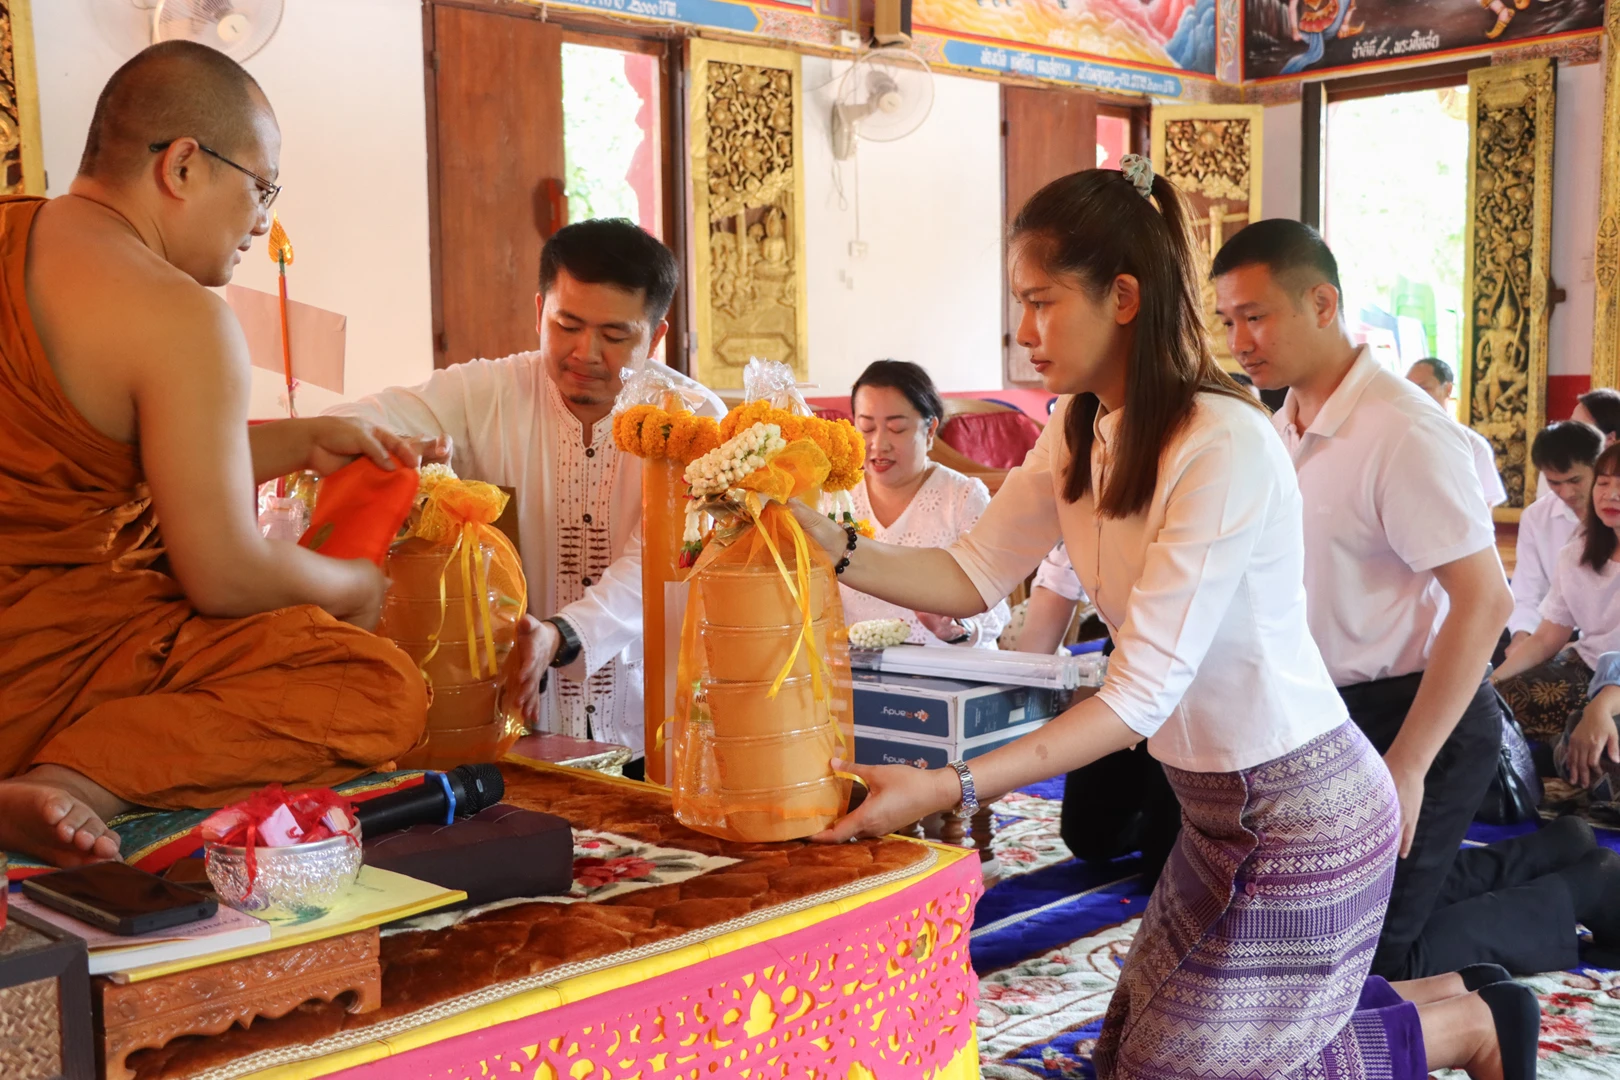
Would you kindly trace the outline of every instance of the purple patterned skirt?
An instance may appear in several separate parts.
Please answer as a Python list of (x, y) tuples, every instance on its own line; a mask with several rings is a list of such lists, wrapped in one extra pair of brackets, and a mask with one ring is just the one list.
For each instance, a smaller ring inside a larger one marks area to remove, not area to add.
[(1426, 1075), (1416, 1010), (1385, 987), (1363, 998), (1364, 988), (1389, 897), (1399, 846), (1399, 807), (1388, 769), (1354, 723), (1347, 723), (1280, 758), (1237, 773), (1193, 773), (1164, 767), (1184, 810), (1181, 837), (1148, 904), (1107, 1013), (1094, 1060), (1100, 1080), (1159, 1080), (1221, 1077), (1405, 1080)]

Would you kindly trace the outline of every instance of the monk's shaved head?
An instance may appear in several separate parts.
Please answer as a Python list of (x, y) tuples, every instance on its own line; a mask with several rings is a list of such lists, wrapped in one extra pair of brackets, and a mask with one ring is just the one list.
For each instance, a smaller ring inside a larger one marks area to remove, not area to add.
[(241, 152), (255, 139), (255, 121), (269, 113), (269, 104), (259, 85), (241, 65), (217, 50), (193, 42), (171, 41), (147, 47), (115, 72), (102, 91), (95, 110), (80, 167), (80, 175), (116, 184), (140, 171), (150, 158), (150, 145), (188, 136), (228, 157)]

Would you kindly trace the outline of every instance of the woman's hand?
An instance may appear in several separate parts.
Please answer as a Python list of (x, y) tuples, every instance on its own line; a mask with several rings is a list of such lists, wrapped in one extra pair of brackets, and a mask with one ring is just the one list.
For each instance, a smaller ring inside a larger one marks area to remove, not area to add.
[(844, 529), (825, 514), (796, 498), (786, 504), (809, 538), (821, 547), (836, 562), (844, 557), (848, 546), (848, 534)]
[(1604, 771), (1603, 760), (1605, 756), (1612, 762), (1620, 763), (1620, 735), (1613, 715), (1601, 694), (1585, 707), (1582, 717), (1569, 739), (1565, 763), (1569, 782), (1585, 789), (1601, 777)]
[(919, 611), (914, 613), (921, 624), (936, 638), (948, 644), (953, 643), (965, 633), (971, 636), (971, 629), (955, 618)]
[(822, 832), (809, 838), (814, 842), (837, 843), (857, 836), (872, 837), (888, 835), (900, 827), (920, 820), (930, 814), (951, 808), (961, 802), (961, 781), (951, 768), (928, 770), (904, 765), (860, 766), (834, 758), (831, 763), (833, 770), (858, 776), (867, 786), (868, 794), (859, 807)]

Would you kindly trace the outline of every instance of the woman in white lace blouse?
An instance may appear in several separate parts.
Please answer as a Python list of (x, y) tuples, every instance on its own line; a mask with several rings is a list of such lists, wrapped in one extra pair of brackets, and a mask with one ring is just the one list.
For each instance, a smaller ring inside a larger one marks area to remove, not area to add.
[[(978, 521), (991, 499), (985, 484), (929, 459), (928, 454), (943, 417), (944, 402), (925, 370), (911, 362), (883, 360), (871, 364), (855, 383), (851, 401), (854, 420), (866, 440), (865, 480), (852, 491), (858, 518), (870, 520), (879, 541), (909, 547), (949, 547)], [(846, 619), (851, 623), (874, 619), (900, 619), (910, 627), (909, 643), (929, 645), (956, 645), (994, 648), (1011, 615), (1004, 599), (985, 614), (959, 619), (899, 607), (843, 586), (841, 590)]]

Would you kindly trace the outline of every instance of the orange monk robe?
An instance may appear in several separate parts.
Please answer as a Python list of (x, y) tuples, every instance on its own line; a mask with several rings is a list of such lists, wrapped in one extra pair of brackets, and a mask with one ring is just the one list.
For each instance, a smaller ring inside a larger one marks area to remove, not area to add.
[(426, 693), (421, 675), (393, 644), (306, 605), (233, 620), (200, 616), (168, 569), (137, 446), (121, 444), (96, 431), (67, 400), (44, 354), (25, 299), (24, 272), (28, 236), (41, 199), (0, 198), (0, 777), (14, 776), (37, 764), (56, 764), (75, 770), (132, 804), (170, 808), (220, 806), (275, 780), (290, 786), (330, 786), (391, 762), (416, 744), (425, 726)]

